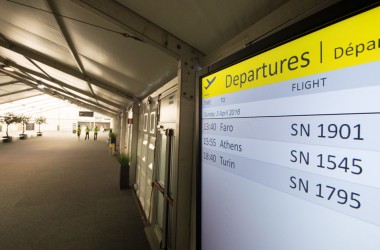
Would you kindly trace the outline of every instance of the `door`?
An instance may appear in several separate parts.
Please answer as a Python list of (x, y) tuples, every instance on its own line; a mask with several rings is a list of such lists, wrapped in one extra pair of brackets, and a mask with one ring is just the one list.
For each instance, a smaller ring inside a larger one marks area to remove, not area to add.
[(176, 115), (177, 108), (176, 101), (176, 92), (174, 92), (161, 99), (159, 107), (159, 121), (157, 129), (156, 169), (155, 169), (153, 185), (154, 189), (153, 210), (152, 225), (157, 238), (159, 241), (162, 249), (172, 249), (173, 244), (175, 237), (173, 223), (173, 213), (174, 197), (173, 192), (174, 188), (173, 181), (173, 172), (175, 159), (176, 135), (175, 137)]
[(136, 193), (138, 197), (147, 219), (150, 215), (151, 206), (152, 188), (152, 183), (154, 163), (156, 140), (156, 131), (158, 102), (158, 98), (155, 99), (149, 98), (140, 106), (140, 119), (137, 160), (137, 182)]

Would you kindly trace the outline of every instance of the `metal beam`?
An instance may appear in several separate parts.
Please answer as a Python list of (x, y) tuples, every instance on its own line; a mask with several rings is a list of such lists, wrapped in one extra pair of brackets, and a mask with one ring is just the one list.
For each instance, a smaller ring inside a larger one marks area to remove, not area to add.
[(41, 110), (35, 111), (24, 111), (23, 114), (30, 116), (32, 116), (36, 114), (40, 114), (40, 113), (44, 112), (58, 108), (62, 107), (65, 104), (61, 103), (63, 104), (56, 104), (52, 106), (50, 106), (47, 108)]
[[(18, 113), (27, 114), (33, 111), (33, 113), (35, 109), (39, 109), (41, 111), (46, 109), (46, 107), (52, 107), (51, 105), (47, 106), (45, 105), (43, 109), (27, 107), (14, 107), (7, 109), (10, 111), (8, 112)], [(55, 102), (54, 105), (57, 105)], [(61, 103), (60, 105), (62, 105)]]
[[(51, 0), (47, 0), (47, 2), (49, 6), (52, 11), (62, 33), (70, 49), (70, 51), (75, 60), (76, 63), (83, 76), (87, 76), (87, 74), (82, 62), (79, 56), (79, 54), (73, 42), (61, 15), (60, 14), (57, 7), (53, 1)], [(96, 96), (90, 83), (88, 81), (87, 83), (91, 91), (93, 97), (97, 102), (96, 97)]]
[[(19, 98), (16, 100), (13, 101), (18, 101), (34, 97), (43, 95), (45, 93), (37, 93), (37, 94), (26, 97)], [(9, 103), (9, 101), (3, 102), (0, 101), (0, 104), (5, 104)]]
[(72, 40), (70, 35), (64, 22), (59, 12), (57, 7), (53, 1), (51, 0), (46, 0), (52, 12), (66, 42), (70, 49), (70, 52), (74, 58), (79, 70), (81, 71), (81, 73), (85, 75), (85, 70), (81, 61), (79, 57), (79, 55)]
[[(84, 103), (70, 97), (71, 96), (62, 95), (65, 99), (66, 100), (70, 101), (71, 103), (81, 107), (86, 108), (90, 110), (96, 111), (97, 112), (111, 117), (115, 115), (116, 113), (106, 110), (100, 108), (96, 106), (92, 106), (94, 105)], [(50, 95), (54, 97), (54, 95), (49, 93)]]
[(122, 29), (132, 34), (126, 34), (123, 36), (132, 38), (135, 37), (139, 40), (146, 42), (158, 48), (173, 57), (179, 60), (179, 59), (188, 58), (187, 55), (192, 54), (193, 56), (192, 61), (187, 62), (193, 66), (196, 67), (200, 58), (204, 56), (204, 54), (172, 34), (129, 9), (116, 1), (102, 0), (70, 0), (73, 2), (81, 6), (87, 10), (89, 10), (101, 17), (110, 21)]
[[(94, 105), (97, 106), (101, 107), (103, 109), (107, 110), (111, 112), (117, 112), (120, 110), (116, 110), (105, 106), (96, 102), (89, 100), (83, 98), (74, 94), (67, 95), (77, 99), (82, 101), (83, 102), (89, 103)], [(48, 84), (45, 84), (47, 88), (53, 89), (57, 91), (59, 91), (59, 88), (53, 86)], [(58, 92), (58, 95), (59, 93), (61, 95), (65, 93)]]
[(66, 104), (67, 106), (66, 102), (65, 104), (63, 103), (59, 104), (58, 102), (57, 104), (55, 104), (46, 108), (36, 111), (24, 111), (23, 113), (26, 115), (33, 115), (33, 114), (45, 112), (51, 110), (64, 106)]
[(118, 113), (110, 110), (106, 110), (102, 108), (99, 108), (99, 105), (95, 106), (92, 105), (87, 103), (84, 103), (64, 94), (59, 94), (62, 96), (67, 100), (71, 102), (71, 103), (75, 103), (75, 105), (87, 108), (88, 109), (98, 112), (98, 113), (107, 114), (107, 116), (112, 116)]
[(3, 83), (2, 84), (1, 82), (0, 87), (15, 84), (13, 83), (18, 83), (21, 81), (11, 81)]
[[(79, 99), (78, 101), (84, 102), (98, 106), (101, 108), (110, 112), (118, 112), (118, 110), (113, 110), (108, 107), (105, 106), (93, 101), (85, 99), (85, 98), (78, 96), (72, 93), (61, 93), (62, 90), (54, 86), (50, 85), (46, 83), (43, 83), (44, 86), (50, 89), (52, 89), (60, 92), (58, 94), (62, 96), (68, 96), (74, 99)], [(13, 77), (17, 79), (23, 79), (24, 75), (21, 74), (13, 71), (12, 76)], [(37, 87), (36, 86), (35, 84), (31, 83), (33, 87)], [(37, 80), (33, 79), (31, 79), (35, 81)], [(53, 91), (52, 94), (54, 95)], [(26, 80), (25, 78), (24, 80)]]
[[(35, 62), (31, 59), (25, 56), (24, 57), (29, 61), (38, 69), (46, 76), (50, 79), (48, 80), (51, 81), (54, 79), (46, 72)], [(30, 76), (30, 73), (24, 70), (21, 70), (19, 67), (18, 69), (23, 73), (29, 77), (30, 79), (34, 81), (35, 80), (34, 77)], [(63, 90), (68, 93), (70, 92), (65, 89), (65, 88), (60, 85)], [(10, 63), (10, 64), (15, 65), (14, 63)], [(35, 72), (33, 71), (29, 70), (32, 72)], [(13, 65), (12, 67), (14, 67)]]
[[(29, 102), (19, 102), (19, 100), (16, 101), (11, 104), (7, 105), (1, 105), (0, 108), (0, 112), (6, 110), (10, 110), (8, 111), (13, 112), (13, 110), (26, 110), (37, 109), (41, 109), (51, 104), (53, 98), (49, 97), (51, 96), (43, 95), (46, 96), (44, 99), (36, 101), (30, 102), (27, 100)], [(54, 101), (58, 102), (58, 100), (54, 99)]]
[(35, 64), (34, 60), (31, 59), (25, 56), (24, 57), (29, 61), (38, 69), (45, 75), (48, 77), (50, 78), (48, 79), (52, 79), (52, 77), (45, 71), (36, 63)]
[(58, 95), (54, 94), (53, 91), (46, 89), (41, 89), (37, 88), (36, 84), (33, 83), (29, 80), (23, 79), (23, 78), (13, 74), (12, 73), (2, 69), (0, 69), (0, 73), (1, 72), (8, 75), (8, 76), (12, 77), (21, 81), (25, 84), (33, 87), (33, 88), (38, 90), (44, 93), (52, 96), (59, 99), (63, 99), (68, 100), (75, 104), (75, 105), (83, 107), (111, 117), (115, 115), (118, 112), (113, 112), (109, 110), (105, 110), (96, 106), (94, 106), (90, 104), (86, 104), (73, 98), (70, 96), (61, 93)]
[(116, 87), (111, 86), (113, 83), (107, 83), (88, 76), (83, 76), (83, 74), (79, 71), (70, 67), (65, 64), (22, 45), (15, 42), (11, 41), (5, 37), (1, 32), (0, 35), (0, 46), (22, 55), (32, 59), (40, 62), (51, 67), (61, 71), (72, 76), (90, 83), (94, 85), (109, 91), (117, 95), (128, 99), (132, 101), (136, 99), (132, 94), (128, 93), (121, 89)]
[[(118, 112), (120, 110), (117, 110), (110, 108), (98, 103), (99, 102), (96, 102), (89, 100), (83, 98), (74, 94), (70, 93), (69, 97), (70, 96), (71, 96), (75, 98), (79, 99), (83, 101), (91, 104), (96, 105), (104, 109), (114, 112)], [(45, 86), (51, 89), (53, 89), (59, 92), (59, 94), (64, 94), (60, 92), (59, 88), (53, 86), (48, 84), (44, 83)]]
[(20, 93), (25, 92), (32, 90), (35, 90), (35, 88), (29, 88), (27, 89), (26, 89), (18, 91), (13, 92), (0, 95), (0, 97), (8, 96), (11, 95)]
[[(46, 74), (41, 74), (43, 73), (36, 72), (28, 68), (26, 68), (22, 66), (12, 62), (9, 62), (9, 65), (20, 70), (21, 71), (38, 77), (57, 84), (61, 86), (62, 89), (67, 91), (68, 92), (65, 88), (69, 89), (84, 95), (87, 96), (91, 97), (88, 92), (65, 83), (54, 78)], [(126, 105), (121, 105), (113, 102), (108, 99), (103, 98), (98, 96), (98, 100), (119, 109), (123, 109)], [(1, 61), (1, 56), (0, 59)]]
[[(7, 105), (0, 105), (0, 113), (3, 109), (4, 110), (15, 108), (18, 108), (25, 107), (26, 103), (32, 105), (37, 102), (28, 103), (30, 102), (23, 102), (19, 100), (16, 101), (11, 103), (10, 103)], [(47, 103), (42, 103), (45, 104)]]

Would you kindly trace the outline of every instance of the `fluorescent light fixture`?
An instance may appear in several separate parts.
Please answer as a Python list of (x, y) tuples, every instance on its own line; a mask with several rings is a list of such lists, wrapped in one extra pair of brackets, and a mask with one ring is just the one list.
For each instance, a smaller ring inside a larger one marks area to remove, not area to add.
[(8, 65), (4, 64), (0, 67), (2, 67), (3, 70), (4, 68), (4, 70), (12, 72), (16, 70), (12, 67)]
[(39, 81), (37, 81), (37, 86), (39, 89), (43, 89), (46, 87)]

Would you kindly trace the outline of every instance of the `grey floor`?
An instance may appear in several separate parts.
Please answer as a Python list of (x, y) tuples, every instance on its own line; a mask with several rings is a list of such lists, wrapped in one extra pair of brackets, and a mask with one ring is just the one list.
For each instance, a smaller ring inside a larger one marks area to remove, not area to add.
[(110, 155), (107, 147), (105, 134), (100, 135), (97, 141), (85, 140), (83, 135), (79, 142), (74, 134), (45, 133), (43, 137), (35, 138), (9, 143), (0, 143), (0, 250), (27, 249), (134, 249), (139, 250), (150, 249), (144, 230), (144, 224), (138, 205), (131, 189), (119, 191), (119, 166), (115, 157)]

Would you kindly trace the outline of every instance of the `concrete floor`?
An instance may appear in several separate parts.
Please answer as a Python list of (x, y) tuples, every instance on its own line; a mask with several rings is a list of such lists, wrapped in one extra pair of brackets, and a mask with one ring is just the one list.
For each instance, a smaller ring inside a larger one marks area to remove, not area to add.
[(119, 191), (119, 165), (115, 156), (110, 155), (106, 141), (106, 134), (100, 134), (97, 141), (91, 140), (84, 140), (84, 134), (79, 142), (75, 134), (44, 133), (43, 137), (34, 138), (6, 143), (0, 143), (0, 250), (25, 249), (132, 249), (141, 250), (150, 249), (144, 230), (144, 223), (135, 198), (131, 189)]

